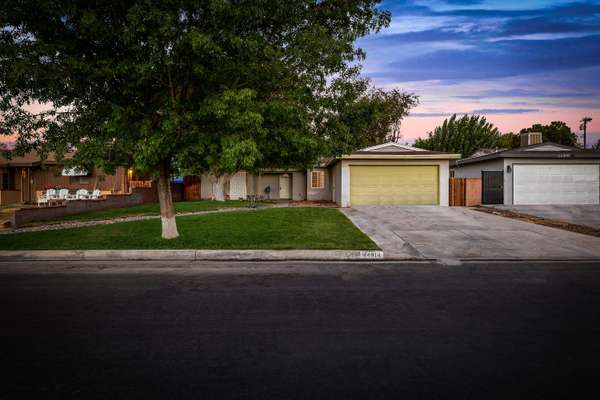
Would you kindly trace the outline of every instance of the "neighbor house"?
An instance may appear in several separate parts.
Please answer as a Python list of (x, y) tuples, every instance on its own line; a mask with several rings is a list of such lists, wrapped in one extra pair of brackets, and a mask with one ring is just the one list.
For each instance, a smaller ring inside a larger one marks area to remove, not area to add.
[(49, 188), (66, 188), (72, 190), (85, 189), (89, 191), (98, 189), (104, 192), (117, 193), (124, 193), (128, 191), (128, 176), (127, 169), (123, 167), (117, 168), (114, 174), (109, 174), (97, 169), (90, 170), (66, 168), (51, 154), (46, 159), (42, 159), (36, 152), (31, 152), (23, 156), (16, 156), (9, 159), (0, 152), (0, 205), (30, 203), (35, 203), (37, 198), (37, 192), (43, 191)]
[[(264, 198), (303, 201), (331, 201), (342, 207), (365, 205), (448, 205), (449, 161), (460, 158), (458, 154), (429, 151), (401, 144), (391, 142), (356, 151), (343, 157), (322, 160), (317, 166), (308, 170), (268, 170), (257, 174), (241, 171), (232, 176), (224, 191), (230, 199), (244, 198), (248, 195), (257, 195)], [(204, 174), (201, 178), (201, 198), (213, 198), (213, 178)]]
[(478, 155), (452, 162), (451, 173), (455, 178), (481, 178), (481, 199), (483, 204), (531, 205), (542, 204), (600, 204), (600, 151), (588, 150), (547, 142), (543, 143), (541, 133), (524, 133), (521, 138), (522, 147)]

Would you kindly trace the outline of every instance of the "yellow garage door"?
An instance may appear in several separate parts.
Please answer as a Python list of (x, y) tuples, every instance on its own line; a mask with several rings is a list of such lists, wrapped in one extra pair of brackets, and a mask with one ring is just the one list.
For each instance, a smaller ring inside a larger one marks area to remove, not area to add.
[(350, 166), (350, 201), (352, 206), (361, 205), (439, 205), (439, 191), (438, 166)]

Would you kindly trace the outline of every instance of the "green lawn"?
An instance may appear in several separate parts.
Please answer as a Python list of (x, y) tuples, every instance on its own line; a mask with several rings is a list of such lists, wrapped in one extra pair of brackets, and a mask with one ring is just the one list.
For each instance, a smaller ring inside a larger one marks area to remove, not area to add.
[(177, 218), (180, 237), (173, 240), (164, 240), (160, 238), (160, 220), (150, 220), (127, 222), (78, 228), (4, 235), (0, 235), (0, 250), (102, 249), (379, 249), (376, 245), (350, 222), (338, 209), (314, 208), (273, 208), (253, 211), (245, 211), (182, 217)]
[[(147, 203), (139, 205), (122, 208), (88, 212), (74, 215), (66, 216), (56, 220), (48, 221), (43, 221), (43, 223), (57, 223), (67, 221), (92, 220), (99, 220), (130, 216), (159, 214), (159, 203)], [(226, 208), (247, 207), (247, 201), (243, 200), (234, 200), (221, 202), (208, 200), (203, 200), (199, 201), (190, 201), (174, 202), (176, 212), (189, 212), (215, 210), (222, 208)], [(28, 225), (37, 225), (41, 222), (35, 222)]]

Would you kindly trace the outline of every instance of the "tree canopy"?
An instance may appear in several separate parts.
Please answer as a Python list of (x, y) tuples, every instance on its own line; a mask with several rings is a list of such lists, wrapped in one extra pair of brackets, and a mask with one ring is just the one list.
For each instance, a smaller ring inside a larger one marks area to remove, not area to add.
[(525, 128), (520, 131), (521, 133), (536, 132), (542, 132), (542, 137), (544, 142), (553, 142), (559, 144), (570, 146), (578, 146), (577, 136), (565, 122), (559, 121), (552, 121), (549, 125), (535, 124), (529, 128)]
[(484, 116), (470, 115), (465, 115), (459, 118), (455, 114), (444, 121), (442, 125), (435, 128), (433, 132), (429, 132), (427, 138), (423, 139), (420, 138), (416, 140), (415, 147), (436, 151), (459, 153), (464, 157), (469, 157), (479, 149), (499, 147), (500, 139), (500, 134), (497, 128), (486, 120)]
[(410, 110), (418, 104), (419, 100), (414, 94), (406, 93), (396, 89), (385, 91), (381, 89), (372, 89), (352, 106), (348, 107), (348, 111), (353, 114), (353, 119), (347, 121), (348, 125), (353, 127), (359, 131), (365, 133), (361, 147), (365, 147), (392, 141), (397, 142), (401, 137), (401, 121), (408, 115)]
[(516, 133), (508, 132), (510, 133), (503, 134), (501, 135), (499, 143), (499, 147), (505, 149), (513, 149), (519, 147), (520, 147), (520, 141), (521, 139), (519, 134), (514, 134)]
[[(366, 54), (354, 45), (355, 40), (389, 25), (390, 14), (377, 8), (378, 0), (268, 0), (207, 1), (191, 0), (103, 0), (92, 2), (81, 0), (4, 0), (0, 5), (0, 90), (1, 134), (17, 134), (17, 153), (35, 148), (43, 152), (77, 150), (74, 162), (110, 170), (118, 165), (132, 165), (138, 171), (159, 176), (158, 185), (164, 237), (177, 237), (168, 179), (173, 166), (222, 175), (244, 169), (310, 166), (321, 156), (345, 154), (364, 143), (367, 129), (373, 138), (381, 135), (380, 125), (373, 118), (389, 117), (389, 98), (402, 99), (406, 111), (412, 103), (400, 93), (369, 92), (369, 82), (359, 76), (360, 62)], [(357, 130), (355, 113), (370, 116)], [(43, 104), (46, 111), (34, 113), (36, 103)]]

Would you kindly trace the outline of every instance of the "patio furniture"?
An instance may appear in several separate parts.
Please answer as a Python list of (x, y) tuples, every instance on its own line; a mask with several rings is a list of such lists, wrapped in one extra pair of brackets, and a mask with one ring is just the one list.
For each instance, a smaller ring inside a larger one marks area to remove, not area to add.
[(65, 205), (66, 201), (66, 199), (52, 198), (54, 199), (48, 199), (48, 206), (53, 207), (61, 206)]
[(45, 193), (38, 193), (37, 198), (37, 203), (38, 207), (42, 204), (48, 205), (48, 201), (49, 201)]
[(63, 199), (68, 201), (71, 200), (75, 200), (76, 198), (77, 197), (71, 194), (70, 193), (68, 189), (60, 189), (58, 193), (58, 199)]
[(86, 189), (81, 189), (77, 190), (75, 195), (76, 199), (81, 200), (86, 200), (90, 198), (90, 194), (89, 193)]
[(49, 199), (53, 199), (58, 198), (58, 194), (56, 190), (54, 189), (48, 189), (46, 192), (46, 198)]
[(102, 197), (101, 192), (99, 189), (96, 189), (91, 193), (90, 198), (90, 199), (95, 200), (97, 200), (101, 198)]

